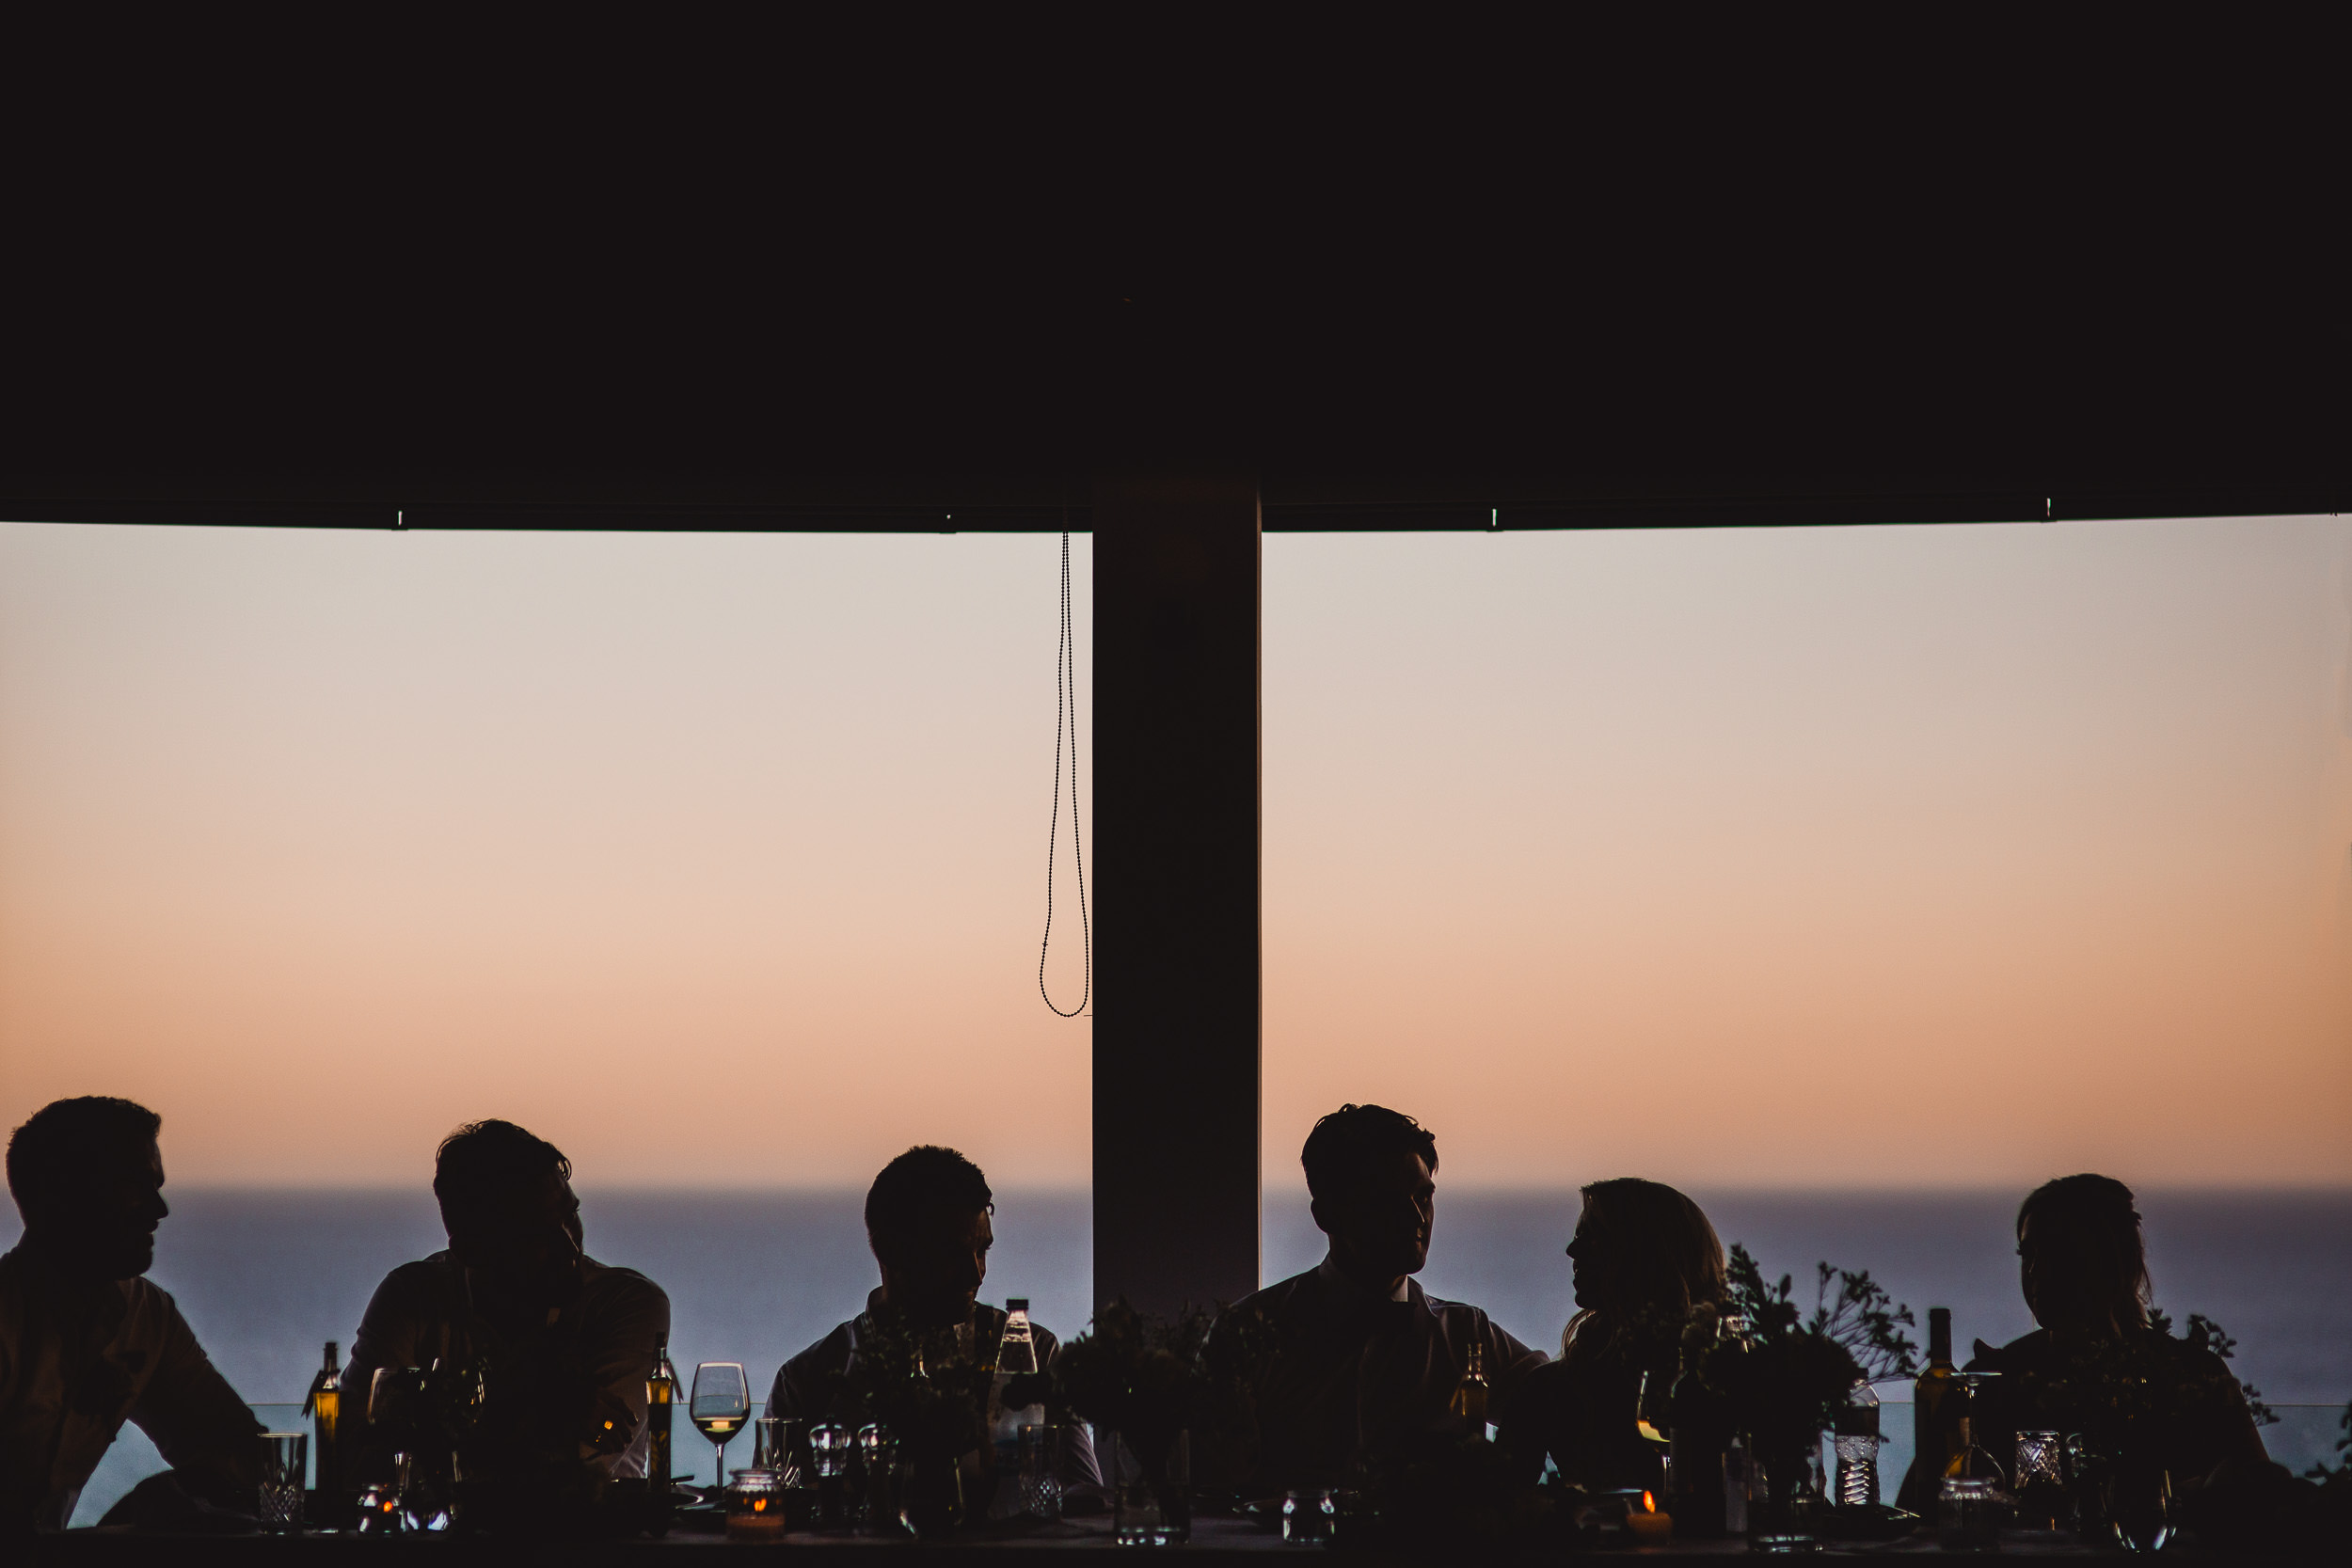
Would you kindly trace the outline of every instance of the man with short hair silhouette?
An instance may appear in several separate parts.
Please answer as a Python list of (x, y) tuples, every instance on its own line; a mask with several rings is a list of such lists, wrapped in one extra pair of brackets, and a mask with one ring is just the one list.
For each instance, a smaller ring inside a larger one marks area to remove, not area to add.
[(1359, 1459), (1370, 1464), (1405, 1456), (1431, 1438), (1468, 1433), (1468, 1422), (1450, 1408), (1476, 1346), (1490, 1387), (1488, 1421), (1500, 1422), (1527, 1374), (1546, 1360), (1470, 1306), (1433, 1298), (1412, 1277), (1425, 1263), (1434, 1224), (1437, 1151), (1433, 1135), (1410, 1117), (1380, 1106), (1349, 1104), (1317, 1121), (1301, 1152), (1316, 1224), (1329, 1238), (1328, 1255), (1316, 1268), (1259, 1291), (1232, 1307), (1219, 1331), (1252, 1334), (1260, 1342), (1252, 1391), (1259, 1427), (1254, 1480), (1269, 1490), (1339, 1483)]
[[(861, 1344), (882, 1333), (937, 1340), (943, 1350), (961, 1358), (991, 1358), (1002, 1339), (1008, 1313), (977, 1301), (993, 1243), (993, 1194), (980, 1169), (957, 1149), (920, 1145), (891, 1160), (870, 1186), (863, 1215), (882, 1283), (868, 1295), (866, 1310), (785, 1363), (773, 1380), (767, 1415), (818, 1421), (832, 1418), (853, 1427), (869, 1418), (855, 1395)], [(1066, 1489), (1096, 1488), (1100, 1481), (1091, 1444), (1082, 1427), (1064, 1423), (1059, 1470)], [(1039, 1369), (1047, 1370), (1059, 1350), (1053, 1332), (1032, 1322)], [(968, 1472), (981, 1465), (977, 1446), (962, 1461)], [(974, 1434), (980, 1437), (980, 1412), (975, 1411)]]
[(358, 1413), (365, 1414), (373, 1371), (386, 1368), (485, 1369), (480, 1418), (464, 1458), (469, 1478), (540, 1483), (580, 1470), (606, 1477), (643, 1477), (647, 1460), (646, 1379), (671, 1320), (667, 1295), (645, 1275), (589, 1259), (568, 1160), (552, 1145), (511, 1122), (493, 1119), (463, 1125), (438, 1147), (434, 1185), (450, 1246), (395, 1270), (378, 1286), (358, 1332), (345, 1379)]
[(6, 1176), (25, 1227), (18, 1245), (0, 1258), (0, 1529), (64, 1528), (88, 1479), (127, 1418), (147, 1433), (187, 1491), (248, 1514), (255, 1506), (260, 1423), (207, 1357), (168, 1293), (142, 1277), (153, 1259), (155, 1231), (167, 1215), (157, 1114), (126, 1100), (87, 1096), (50, 1103), (15, 1130), (8, 1145)]

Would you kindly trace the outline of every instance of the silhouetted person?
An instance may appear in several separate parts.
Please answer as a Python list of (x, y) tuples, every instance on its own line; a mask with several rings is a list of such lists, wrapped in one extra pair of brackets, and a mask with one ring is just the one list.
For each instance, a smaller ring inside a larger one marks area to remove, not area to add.
[(2123, 1183), (2099, 1175), (2076, 1175), (2046, 1182), (2025, 1198), (2016, 1220), (2021, 1285), (2039, 1329), (1996, 1350), (1979, 1341), (1967, 1370), (2000, 1372), (1982, 1396), (1973, 1426), (1975, 1440), (2006, 1467), (2013, 1455), (2015, 1430), (2045, 1430), (2082, 1434), (2111, 1457), (2169, 1471), (2175, 1492), (2192, 1489), (2226, 1460), (2265, 1466), (2268, 1459), (2239, 1384), (2223, 1360), (2201, 1344), (2162, 1334), (2149, 1320), (2152, 1289), (2133, 1193)]
[(1434, 1221), (1437, 1151), (1433, 1135), (1410, 1117), (1380, 1106), (1350, 1104), (1316, 1122), (1301, 1152), (1315, 1222), (1328, 1238), (1328, 1255), (1318, 1267), (1253, 1294), (1232, 1307), (1217, 1331), (1256, 1337), (1262, 1346), (1250, 1390), (1257, 1414), (1257, 1452), (1242, 1481), (1249, 1491), (1340, 1483), (1359, 1459), (1371, 1465), (1407, 1455), (1432, 1438), (1466, 1433), (1467, 1422), (1451, 1409), (1476, 1346), (1491, 1390), (1487, 1418), (1503, 1421), (1530, 1373), (1546, 1359), (1494, 1324), (1481, 1308), (1429, 1297), (1412, 1277), (1426, 1262)]
[(169, 1294), (141, 1276), (152, 1261), (154, 1232), (167, 1214), (157, 1115), (126, 1100), (91, 1097), (53, 1102), (14, 1131), (7, 1149), (7, 1180), (25, 1227), (18, 1245), (0, 1258), (0, 1528), (64, 1528), (86, 1482), (127, 1418), (147, 1433), (187, 1491), (248, 1514), (255, 1509), (260, 1424), (202, 1351)]
[[(868, 1294), (866, 1309), (782, 1365), (773, 1380), (767, 1414), (816, 1422), (830, 1418), (854, 1429), (870, 1418), (857, 1394), (860, 1344), (886, 1333), (938, 1345), (941, 1354), (967, 1362), (993, 1355), (1003, 1336), (1008, 1314), (977, 1301), (993, 1242), (992, 1192), (980, 1169), (956, 1149), (936, 1146), (918, 1146), (895, 1158), (876, 1176), (866, 1199), (864, 1218), (882, 1283)], [(1060, 1471), (1066, 1489), (1097, 1487), (1100, 1478), (1085, 1428), (1064, 1422)], [(1051, 1330), (1031, 1323), (1039, 1366), (1048, 1370), (1060, 1346)], [(967, 1474), (980, 1470), (984, 1413), (975, 1408), (972, 1449), (961, 1459)]]
[(1634, 1177), (1597, 1182), (1582, 1189), (1582, 1208), (1568, 1252), (1577, 1312), (1564, 1331), (1560, 1360), (1532, 1371), (1503, 1438), (1534, 1469), (1548, 1452), (1568, 1482), (1597, 1490), (1659, 1484), (1657, 1449), (1637, 1435), (1638, 1402), (1646, 1371), (1659, 1397), (1666, 1393), (1678, 1369), (1678, 1350), (1685, 1328), (1717, 1315), (1726, 1296), (1724, 1248), (1701, 1208), (1675, 1188)]
[[(439, 1145), (434, 1184), (450, 1247), (393, 1270), (377, 1288), (358, 1330), (344, 1380), (346, 1410), (364, 1416), (376, 1369), (483, 1368), (486, 1396), (465, 1454), (469, 1478), (539, 1483), (580, 1476), (637, 1477), (646, 1471), (646, 1378), (671, 1319), (666, 1293), (636, 1271), (605, 1265), (588, 1257), (568, 1160), (553, 1146), (506, 1120), (464, 1125)], [(381, 1433), (371, 1444), (381, 1463)]]

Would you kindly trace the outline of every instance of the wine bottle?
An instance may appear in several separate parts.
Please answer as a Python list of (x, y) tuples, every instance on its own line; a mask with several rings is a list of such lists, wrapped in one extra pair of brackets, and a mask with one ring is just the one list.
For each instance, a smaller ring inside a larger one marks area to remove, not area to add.
[(1705, 1384), (1705, 1366), (1723, 1338), (1724, 1319), (1714, 1310), (1703, 1310), (1687, 1318), (1680, 1335), (1677, 1374), (1669, 1393), (1667, 1428), (1676, 1533), (1696, 1538), (1723, 1534), (1725, 1515), (1724, 1457), (1732, 1436), (1732, 1420), (1722, 1397)]
[(1951, 1309), (1939, 1307), (1930, 1308), (1928, 1364), (1915, 1379), (1914, 1401), (1915, 1445), (1913, 1461), (1899, 1493), (1898, 1507), (1923, 1516), (1933, 1515), (1946, 1469), (1960, 1449), (1957, 1417), (1961, 1402), (1956, 1394), (1956, 1371), (1951, 1359)]
[(341, 1523), (340, 1511), (346, 1498), (342, 1481), (340, 1427), (342, 1376), (338, 1341), (326, 1341), (323, 1365), (310, 1387), (304, 1412), (314, 1420), (313, 1454), (320, 1521), (330, 1526)]
[(1466, 1366), (1451, 1400), (1451, 1414), (1465, 1420), (1470, 1435), (1486, 1436), (1490, 1388), (1486, 1371), (1483, 1340), (1473, 1338), (1467, 1346)]
[(665, 1528), (672, 1493), (673, 1419), (679, 1382), (677, 1373), (668, 1354), (666, 1334), (658, 1340), (653, 1365), (646, 1383), (648, 1444), (647, 1486), (658, 1528)]

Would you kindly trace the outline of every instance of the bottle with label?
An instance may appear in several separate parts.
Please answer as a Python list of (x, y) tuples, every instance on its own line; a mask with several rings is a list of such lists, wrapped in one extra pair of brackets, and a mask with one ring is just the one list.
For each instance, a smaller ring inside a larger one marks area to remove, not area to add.
[(306, 1400), (305, 1411), (314, 1421), (313, 1453), (319, 1521), (330, 1527), (341, 1525), (343, 1505), (348, 1502), (343, 1484), (340, 1428), (342, 1377), (338, 1341), (326, 1341), (323, 1367), (313, 1379)]
[(1470, 1435), (1487, 1435), (1488, 1409), (1490, 1389), (1486, 1370), (1483, 1339), (1473, 1338), (1466, 1346), (1466, 1367), (1452, 1398), (1450, 1412), (1464, 1421)]
[(1721, 1316), (1712, 1310), (1694, 1313), (1682, 1327), (1677, 1376), (1669, 1393), (1665, 1434), (1669, 1437), (1673, 1503), (1666, 1505), (1676, 1518), (1675, 1533), (1695, 1538), (1724, 1533), (1724, 1457), (1732, 1437), (1732, 1420), (1722, 1398), (1705, 1385), (1703, 1368), (1722, 1338), (1724, 1325)]
[(680, 1379), (668, 1354), (666, 1334), (659, 1339), (646, 1385), (648, 1446), (647, 1465), (647, 1486), (655, 1529), (665, 1529), (672, 1498), (673, 1418)]
[(1914, 1416), (1915, 1436), (1914, 1458), (1898, 1495), (1898, 1507), (1925, 1517), (1934, 1513), (1945, 1471), (1959, 1450), (1957, 1373), (1951, 1359), (1951, 1309), (1939, 1307), (1930, 1308), (1928, 1364), (1915, 1382)]
[(989, 1517), (1009, 1517), (1022, 1512), (1022, 1500), (1013, 1480), (1020, 1474), (1020, 1430), (1023, 1425), (1045, 1421), (1043, 1405), (1036, 1402), (1008, 1406), (1004, 1395), (1012, 1379), (1041, 1371), (1027, 1298), (1008, 1298), (1005, 1327), (995, 1355), (988, 1415), (996, 1486), (989, 1500)]

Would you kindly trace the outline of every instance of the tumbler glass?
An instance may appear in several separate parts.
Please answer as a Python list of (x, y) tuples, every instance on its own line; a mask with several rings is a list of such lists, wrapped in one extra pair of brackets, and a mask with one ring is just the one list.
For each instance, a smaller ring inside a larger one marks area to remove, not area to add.
[(1335, 1536), (1336, 1508), (1332, 1491), (1328, 1489), (1300, 1489), (1288, 1492), (1282, 1510), (1282, 1538), (1285, 1545), (1312, 1547), (1328, 1545)]
[(788, 1489), (800, 1486), (797, 1431), (802, 1422), (793, 1418), (761, 1417), (755, 1421), (755, 1454), (753, 1467), (775, 1471), (783, 1486)]
[(1019, 1428), (1020, 1456), (1020, 1495), (1023, 1512), (1030, 1518), (1049, 1522), (1061, 1518), (1064, 1489), (1057, 1470), (1061, 1429), (1054, 1424), (1025, 1423)]
[(2012, 1473), (2016, 1523), (2024, 1528), (2053, 1530), (2063, 1528), (2068, 1506), (2063, 1465), (2064, 1453), (2061, 1433), (2046, 1431), (2030, 1431), (2017, 1433)]
[(303, 1527), (304, 1497), (308, 1461), (308, 1433), (277, 1432), (260, 1434), (260, 1472), (257, 1516), (262, 1531), (298, 1534)]
[(846, 1428), (830, 1420), (818, 1423), (808, 1434), (818, 1497), (818, 1528), (827, 1529), (840, 1528), (849, 1524), (851, 1511), (846, 1495), (851, 1435)]

